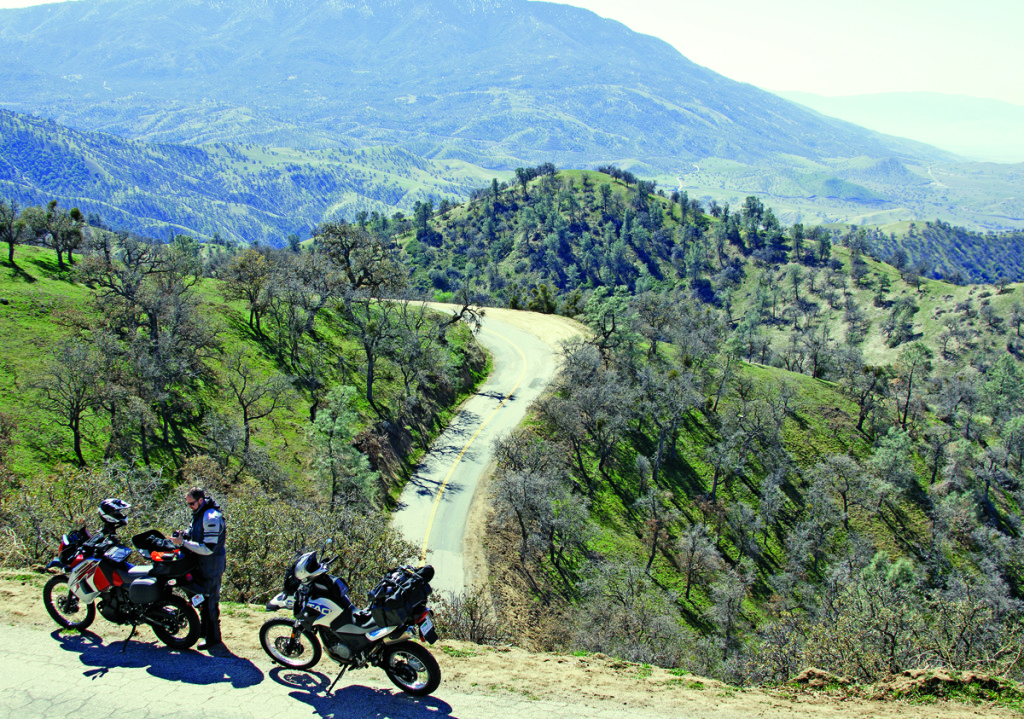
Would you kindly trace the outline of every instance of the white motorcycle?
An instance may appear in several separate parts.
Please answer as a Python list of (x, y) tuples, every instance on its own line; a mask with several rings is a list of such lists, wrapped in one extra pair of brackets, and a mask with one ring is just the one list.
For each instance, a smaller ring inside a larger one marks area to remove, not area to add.
[(341, 666), (341, 671), (328, 690), (328, 695), (347, 670), (375, 666), (381, 668), (398, 688), (411, 695), (426, 696), (437, 690), (441, 677), (437, 661), (417, 639), (433, 644), (438, 638), (432, 619), (433, 613), (426, 601), (432, 590), (429, 583), (435, 572), (429, 564), (418, 568), (403, 566), (389, 571), (369, 594), (370, 603), (366, 609), (358, 609), (349, 598), (347, 584), (326, 572), (334, 558), (320, 561), (315, 551), (302, 554), (286, 573), (283, 591), (267, 604), (268, 612), (291, 608), (294, 618), (275, 617), (265, 622), (260, 631), (260, 642), (265, 652), (277, 663), (293, 669), (308, 669), (316, 665), (326, 648), (328, 657)]

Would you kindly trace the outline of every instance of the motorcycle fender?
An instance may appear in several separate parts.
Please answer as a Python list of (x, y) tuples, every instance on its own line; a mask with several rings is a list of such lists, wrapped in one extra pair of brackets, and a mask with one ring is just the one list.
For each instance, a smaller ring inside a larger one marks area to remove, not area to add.
[(46, 565), (46, 569), (57, 568), (62, 566), (59, 558), (55, 558)]
[(373, 641), (383, 640), (385, 644), (389, 644), (408, 640), (412, 638), (408, 631), (404, 630), (399, 627), (383, 627), (367, 634), (367, 637)]

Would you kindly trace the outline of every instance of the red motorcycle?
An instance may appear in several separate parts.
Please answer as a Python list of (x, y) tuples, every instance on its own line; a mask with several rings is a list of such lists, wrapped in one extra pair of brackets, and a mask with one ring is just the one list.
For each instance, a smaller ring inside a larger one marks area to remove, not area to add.
[[(158, 532), (151, 530), (132, 538), (136, 547), (154, 561), (152, 565), (135, 566), (128, 562), (132, 549), (122, 544), (116, 534), (117, 529), (127, 524), (123, 513), (131, 506), (119, 499), (107, 499), (98, 507), (105, 526), (99, 534), (91, 535), (84, 526), (76, 531), (63, 535), (57, 555), (48, 567), (63, 570), (47, 582), (43, 590), (43, 598), (47, 611), (58, 625), (70, 629), (85, 630), (94, 620), (97, 612), (114, 624), (131, 625), (132, 630), (122, 646), (122, 651), (141, 623), (150, 625), (159, 640), (173, 649), (187, 649), (199, 640), (200, 620), (195, 608), (204, 600), (191, 572), (193, 563)], [(173, 591), (180, 588), (191, 598), (191, 602)]]

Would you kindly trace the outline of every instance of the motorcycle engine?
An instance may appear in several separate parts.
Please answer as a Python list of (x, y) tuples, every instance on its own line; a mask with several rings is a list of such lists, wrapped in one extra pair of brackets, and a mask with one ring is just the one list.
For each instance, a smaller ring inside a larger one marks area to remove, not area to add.
[(103, 599), (98, 602), (98, 608), (100, 613), (106, 620), (116, 624), (123, 622), (122, 613), (119, 608), (117, 601), (112, 598), (110, 601)]
[(120, 587), (116, 587), (97, 603), (98, 608), (101, 615), (108, 621), (118, 624), (128, 621), (125, 611), (128, 607), (128, 601), (126, 593), (124, 589)]
[(371, 643), (362, 635), (347, 635), (334, 632), (325, 632), (325, 643), (330, 653), (344, 660), (351, 660), (354, 655)]

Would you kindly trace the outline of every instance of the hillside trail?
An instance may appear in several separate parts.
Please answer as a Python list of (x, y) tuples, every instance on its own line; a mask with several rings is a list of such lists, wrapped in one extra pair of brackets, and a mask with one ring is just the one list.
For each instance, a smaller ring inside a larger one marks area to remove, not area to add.
[[(483, 559), (484, 518), (489, 507), (487, 485), (493, 462), (493, 444), (520, 424), (557, 372), (562, 341), (586, 332), (583, 326), (564, 317), (504, 309), (486, 308), (476, 340), (491, 355), (491, 375), (464, 402), (443, 432), (433, 441), (406, 484), (392, 514), (392, 524), (420, 550), (420, 560), (432, 563), (436, 572), (433, 582), (434, 590), (460, 592), (467, 586), (486, 585), (486, 570)], [(458, 310), (450, 305), (430, 304), (438, 310)]]

